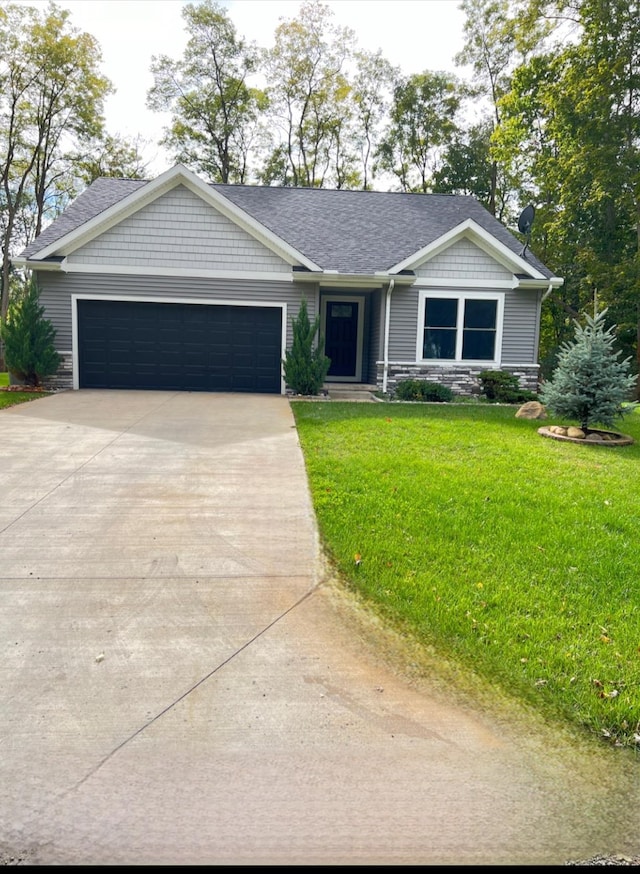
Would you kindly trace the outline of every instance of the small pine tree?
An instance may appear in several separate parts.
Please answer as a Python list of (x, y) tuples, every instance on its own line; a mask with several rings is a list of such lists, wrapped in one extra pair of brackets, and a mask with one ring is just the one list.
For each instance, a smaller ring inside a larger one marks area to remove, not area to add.
[(317, 316), (312, 324), (309, 319), (306, 300), (302, 298), (297, 318), (292, 320), (293, 339), (291, 349), (286, 351), (283, 363), (286, 384), (295, 392), (301, 395), (317, 395), (325, 380), (330, 364), (330, 359), (321, 352), (322, 339), (319, 335), (317, 344), (313, 343), (319, 328), (319, 320)]
[(615, 341), (614, 326), (605, 329), (606, 309), (591, 317), (586, 313), (584, 327), (575, 319), (575, 335), (573, 343), (564, 343), (560, 348), (557, 365), (550, 380), (543, 384), (539, 397), (541, 401), (555, 416), (578, 420), (582, 429), (586, 431), (593, 422), (606, 427), (613, 427), (615, 419), (624, 416), (634, 405), (629, 401), (637, 378), (629, 372), (629, 358), (619, 361), (620, 352), (613, 349)]
[(37, 386), (41, 385), (42, 379), (56, 372), (62, 359), (55, 349), (54, 342), (56, 333), (51, 322), (44, 318), (44, 307), (39, 304), (39, 292), (36, 281), (32, 278), (23, 296), (11, 305), (5, 321), (0, 327), (4, 348), (6, 366), (10, 373), (26, 385)]

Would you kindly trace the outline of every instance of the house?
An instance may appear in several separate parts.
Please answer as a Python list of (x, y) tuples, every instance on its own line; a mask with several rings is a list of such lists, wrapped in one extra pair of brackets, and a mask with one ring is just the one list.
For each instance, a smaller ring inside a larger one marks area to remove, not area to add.
[(479, 390), (478, 374), (485, 369), (505, 369), (517, 375), (523, 388), (538, 389), (537, 355), (542, 297), (562, 282), (471, 196), (442, 195), (209, 184), (179, 164), (151, 181), (102, 178), (92, 184), (13, 261), (35, 273), (40, 290), (40, 301), (56, 331), (56, 344), (64, 362), (54, 380), (61, 387), (286, 393), (281, 359), (292, 340), (292, 322), (304, 297), (312, 320), (319, 314), (324, 352), (332, 360), (327, 381), (370, 384), (389, 394), (400, 379), (425, 378), (446, 385), (461, 395)]

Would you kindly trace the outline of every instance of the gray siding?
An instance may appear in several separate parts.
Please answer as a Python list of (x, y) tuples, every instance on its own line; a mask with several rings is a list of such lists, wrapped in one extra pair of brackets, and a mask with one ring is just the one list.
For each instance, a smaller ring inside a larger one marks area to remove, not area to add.
[(540, 291), (521, 290), (508, 292), (505, 297), (504, 325), (502, 351), (502, 365), (514, 364), (519, 365), (538, 363), (539, 324), (541, 304), (541, 295)]
[(287, 347), (292, 341), (291, 320), (297, 315), (302, 294), (306, 297), (310, 318), (314, 319), (317, 312), (317, 294), (308, 287), (302, 288), (290, 282), (278, 281), (267, 283), (244, 280), (226, 280), (195, 278), (181, 278), (100, 274), (67, 274), (43, 272), (38, 275), (38, 283), (41, 290), (40, 301), (44, 307), (46, 317), (50, 319), (56, 331), (56, 346), (59, 351), (69, 351), (72, 347), (72, 313), (71, 294), (160, 298), (164, 297), (196, 302), (219, 300), (248, 302), (257, 305), (261, 303), (287, 304)]
[(290, 266), (244, 230), (210, 206), (183, 185), (173, 189), (71, 254), (68, 258), (70, 264), (110, 265), (163, 268), (274, 272), (289, 272)]
[(385, 293), (380, 291), (374, 291), (371, 295), (368, 304), (370, 323), (367, 368), (367, 372), (363, 376), (364, 381), (370, 384), (375, 384), (377, 379), (377, 362), (382, 358), (384, 350), (384, 336), (382, 328), (384, 315), (384, 307)]
[(509, 280), (513, 275), (489, 255), (469, 240), (463, 239), (452, 245), (444, 251), (419, 267), (415, 272), (419, 278), (429, 278), (452, 279), (460, 283), (466, 280)]
[(418, 291), (415, 286), (408, 288), (397, 288), (392, 292), (389, 340), (389, 360), (416, 361), (416, 353), (418, 308)]
[[(497, 289), (498, 293), (503, 294), (505, 301), (501, 359), (504, 364), (532, 364), (537, 362), (538, 326), (540, 303), (540, 293), (535, 291), (509, 290)], [(425, 285), (420, 287), (414, 286), (407, 289), (400, 289), (393, 292), (392, 302), (389, 359), (399, 361), (416, 361), (416, 346), (419, 294), (420, 289), (429, 287)], [(452, 286), (450, 291), (455, 292), (459, 290)], [(492, 291), (489, 287), (481, 291)], [(439, 286), (438, 291), (446, 290)]]

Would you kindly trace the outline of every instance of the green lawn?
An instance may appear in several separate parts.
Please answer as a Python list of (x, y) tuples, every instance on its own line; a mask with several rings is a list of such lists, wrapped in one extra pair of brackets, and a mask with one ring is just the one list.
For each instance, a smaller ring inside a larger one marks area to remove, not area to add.
[(452, 676), (476, 675), (499, 690), (568, 725), (589, 731), (613, 744), (640, 748), (640, 587), (638, 537), (640, 526), (640, 415), (635, 411), (617, 426), (637, 442), (627, 447), (582, 446), (538, 436), (540, 422), (515, 418), (515, 407), (481, 405), (319, 402), (292, 401), (323, 543), (340, 579), (388, 622), (453, 666)]
[[(32, 392), (8, 392), (0, 391), (0, 410), (7, 407), (34, 400), (44, 395)], [(9, 386), (9, 374), (5, 372), (0, 372), (0, 387)]]

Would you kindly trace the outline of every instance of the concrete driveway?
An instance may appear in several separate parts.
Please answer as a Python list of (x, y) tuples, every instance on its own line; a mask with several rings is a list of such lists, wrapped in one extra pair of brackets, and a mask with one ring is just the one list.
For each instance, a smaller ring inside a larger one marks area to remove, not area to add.
[(407, 651), (325, 576), (301, 453), (289, 404), (284, 397), (160, 392), (78, 391), (58, 394), (0, 412), (0, 846), (0, 864), (152, 864), (163, 865), (556, 864), (598, 853), (637, 850), (638, 775), (628, 774), (628, 759), (593, 754), (529, 721), (461, 703), (434, 677), (397, 670)]

